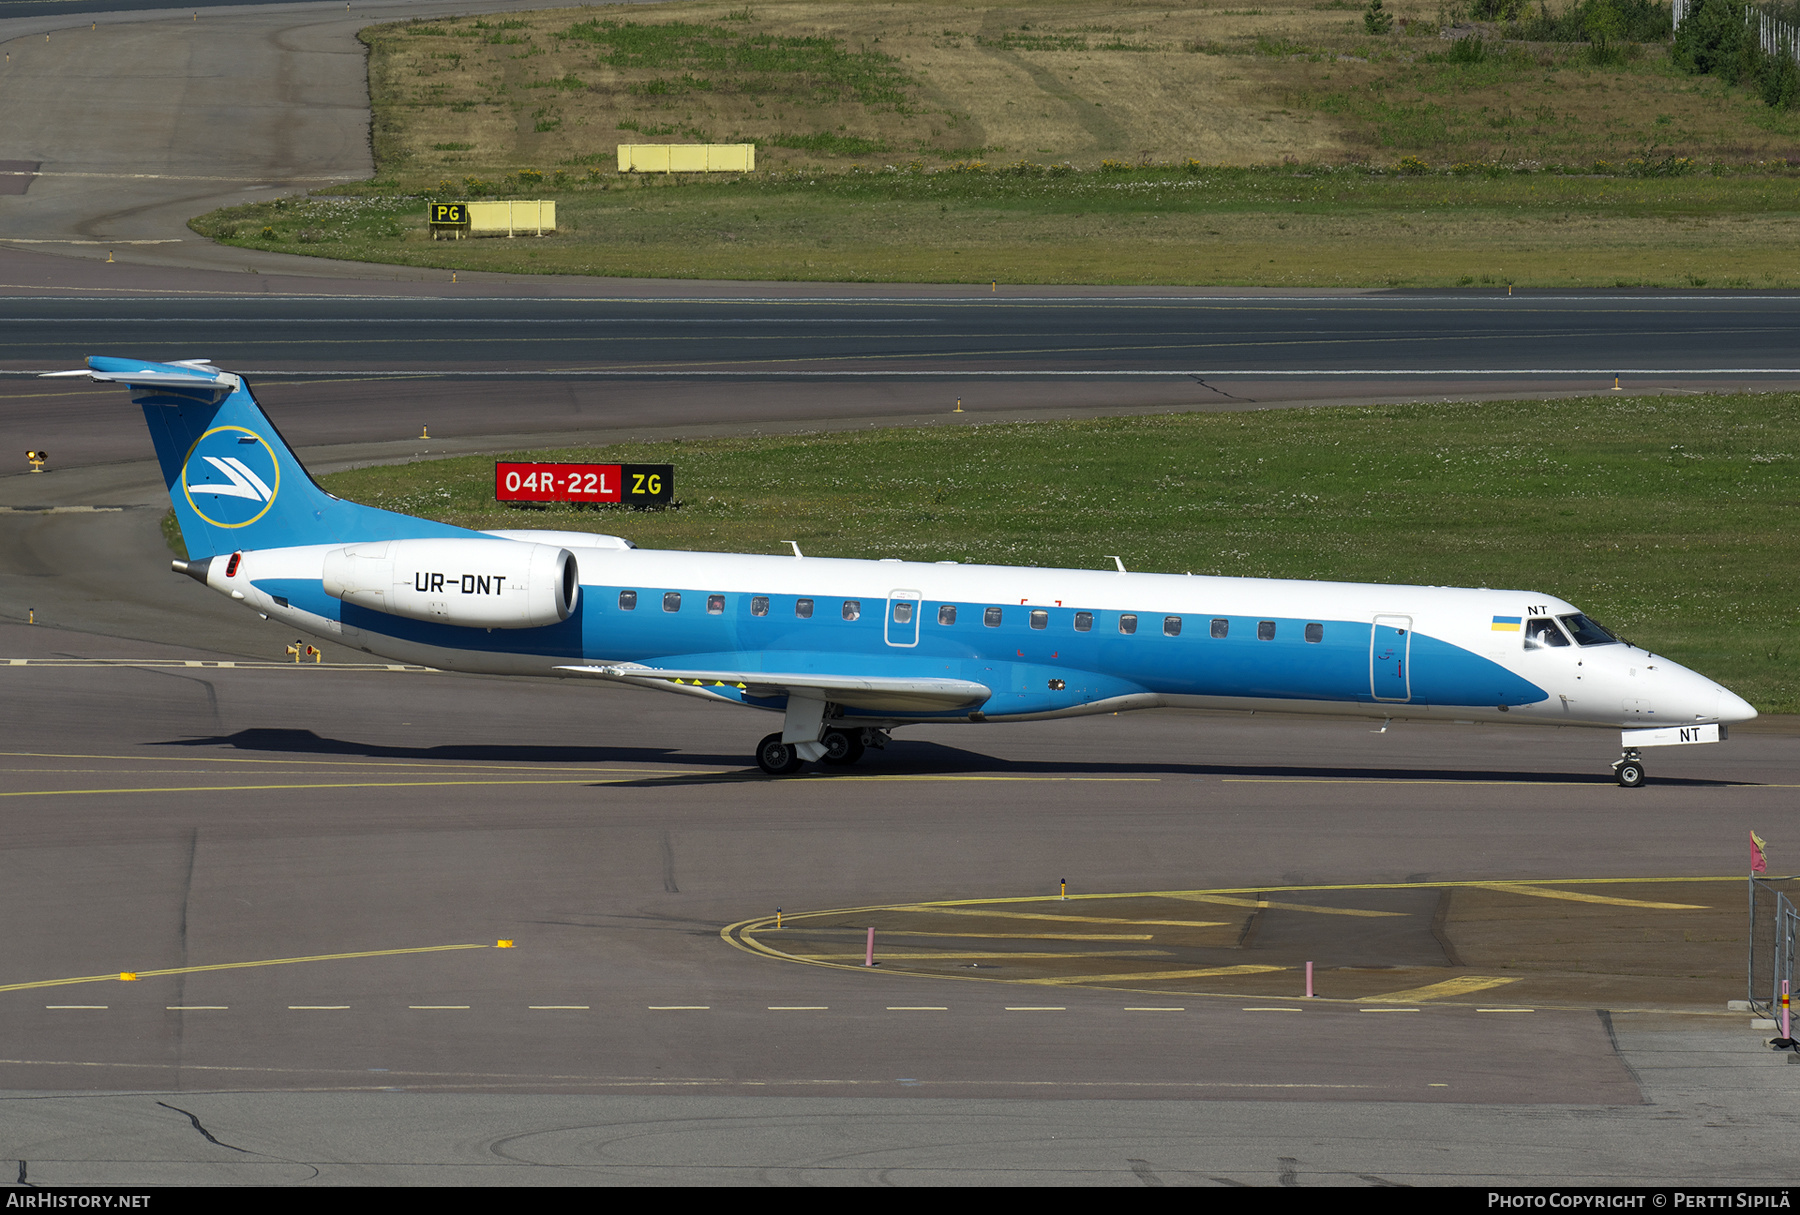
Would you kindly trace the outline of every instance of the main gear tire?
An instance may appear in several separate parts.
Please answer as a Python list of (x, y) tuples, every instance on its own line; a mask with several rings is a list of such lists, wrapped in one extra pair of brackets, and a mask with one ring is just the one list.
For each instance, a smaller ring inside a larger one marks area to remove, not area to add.
[(782, 741), (781, 733), (773, 733), (763, 739), (758, 745), (756, 752), (757, 765), (767, 774), (773, 776), (790, 775), (800, 770), (804, 762), (793, 745)]

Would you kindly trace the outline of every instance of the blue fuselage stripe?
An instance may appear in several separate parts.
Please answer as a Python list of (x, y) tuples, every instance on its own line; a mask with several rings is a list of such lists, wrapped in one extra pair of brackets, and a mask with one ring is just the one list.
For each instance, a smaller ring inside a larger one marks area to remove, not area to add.
[[(984, 683), (996, 693), (982, 711), (990, 716), (1038, 713), (1144, 692), (1168, 695), (1355, 703), (1401, 701), (1416, 704), (1487, 706), (1532, 704), (1546, 697), (1542, 689), (1483, 656), (1415, 631), (1395, 658), (1372, 662), (1371, 641), (1387, 643), (1368, 622), (1229, 616), (1225, 637), (1213, 636), (1213, 616), (1182, 615), (1178, 635), (1168, 635), (1163, 614), (1138, 613), (1135, 634), (1120, 632), (1120, 611), (1091, 611), (1091, 629), (1076, 630), (1077, 608), (1004, 606), (997, 627), (983, 623), (988, 604), (955, 603), (955, 624), (938, 623), (943, 601), (924, 600), (911, 622), (890, 622), (888, 599), (861, 600), (857, 619), (845, 619), (841, 598), (814, 597), (811, 618), (797, 616), (795, 595), (726, 594), (722, 612), (708, 612), (708, 593), (682, 590), (679, 611), (666, 611), (661, 589), (584, 586), (574, 614), (560, 624), (534, 629), (474, 629), (396, 617), (332, 599), (315, 579), (265, 579), (255, 585), (298, 609), (399, 641), (468, 653), (540, 657), (556, 662), (635, 662), (670, 668), (958, 678)], [(620, 589), (637, 591), (636, 609), (620, 609)], [(768, 600), (767, 614), (753, 614), (752, 600)], [(1035, 610), (1045, 627), (1030, 627)]]

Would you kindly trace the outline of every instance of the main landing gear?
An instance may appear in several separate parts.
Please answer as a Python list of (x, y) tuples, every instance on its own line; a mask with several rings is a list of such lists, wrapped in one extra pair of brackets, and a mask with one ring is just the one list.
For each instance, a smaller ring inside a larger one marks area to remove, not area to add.
[(1646, 771), (1637, 748), (1627, 748), (1620, 759), (1613, 766), (1617, 783), (1624, 788), (1638, 788), (1644, 785), (1646, 777)]
[[(885, 732), (879, 729), (857, 728), (844, 729), (833, 727), (824, 731), (815, 745), (823, 749), (818, 761), (828, 764), (846, 766), (858, 763), (868, 746), (884, 747), (887, 740)], [(767, 735), (758, 745), (756, 755), (758, 766), (770, 776), (786, 776), (798, 772), (805, 763), (798, 744), (783, 742), (781, 732)]]

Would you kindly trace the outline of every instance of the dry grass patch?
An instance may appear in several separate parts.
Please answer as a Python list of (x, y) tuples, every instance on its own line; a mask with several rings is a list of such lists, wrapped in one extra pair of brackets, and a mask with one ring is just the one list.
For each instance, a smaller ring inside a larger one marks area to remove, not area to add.
[[(1497, 27), (1440, 27), (1436, 9), (1399, 3), (1395, 33), (1371, 37), (1345, 2), (1277, 9), (1068, 0), (989, 6), (914, 0), (889, 5), (800, 0), (749, 5), (701, 1), (646, 8), (595, 6), (369, 27), (377, 157), (383, 172), (424, 183), (531, 168), (613, 166), (617, 142), (757, 142), (762, 166), (980, 158), (1139, 163), (1188, 159), (1235, 164), (1424, 158), (1436, 164), (1503, 161), (1588, 165), (1648, 154), (1737, 162), (1800, 155), (1800, 118), (1769, 110), (1748, 91), (1674, 72), (1661, 43), (1635, 47), (1624, 63), (1595, 67), (1582, 45), (1504, 42)], [(1450, 37), (1475, 35), (1491, 48), (1479, 62), (1452, 62)]]

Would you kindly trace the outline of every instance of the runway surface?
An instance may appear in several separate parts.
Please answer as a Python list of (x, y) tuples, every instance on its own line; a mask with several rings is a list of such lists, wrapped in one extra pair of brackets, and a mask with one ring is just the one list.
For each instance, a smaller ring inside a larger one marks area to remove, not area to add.
[(115, 392), (35, 377), (98, 352), (167, 360), (203, 356), (248, 375), (290, 441), (361, 460), (560, 440), (590, 441), (738, 430), (977, 422), (1164, 411), (1208, 411), (1404, 400), (1566, 396), (1592, 392), (1678, 393), (1799, 388), (1800, 296), (1412, 295), (1289, 297), (1028, 293), (989, 298), (964, 292), (833, 295), (747, 284), (655, 285), (651, 298), (628, 298), (625, 283), (410, 284), (404, 294), (358, 280), (259, 282), (256, 293), (236, 294), (243, 277), (213, 272), (114, 269), (35, 254), (0, 253), (0, 276), (12, 284), (0, 307), (0, 447), (50, 450), (58, 468), (139, 458), (144, 448)]

